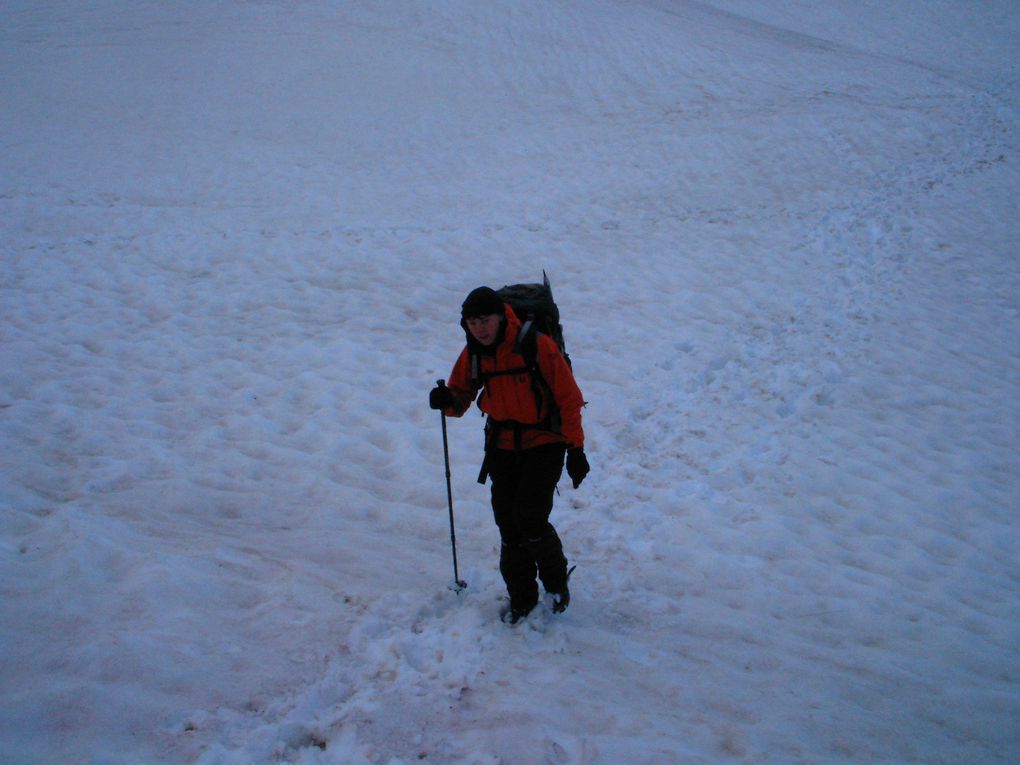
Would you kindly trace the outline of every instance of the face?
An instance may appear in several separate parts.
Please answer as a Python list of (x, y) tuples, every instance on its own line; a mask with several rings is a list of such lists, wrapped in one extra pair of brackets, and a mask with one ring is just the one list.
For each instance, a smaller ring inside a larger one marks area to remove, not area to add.
[(497, 314), (489, 314), (489, 315), (470, 317), (466, 319), (466, 324), (473, 337), (483, 346), (489, 346), (493, 344), (499, 335), (501, 316)]

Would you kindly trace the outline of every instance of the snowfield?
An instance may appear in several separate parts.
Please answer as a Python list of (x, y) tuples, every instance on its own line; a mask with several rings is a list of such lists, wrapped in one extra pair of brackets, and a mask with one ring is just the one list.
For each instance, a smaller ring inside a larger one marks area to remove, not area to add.
[[(702, 0), (327, 0), (7, 1), (0, 10), (0, 754), (3, 765), (411, 765), (713, 765), (723, 763), (1016, 763), (1020, 742), (1020, 9), (1013, 0)], [(563, 480), (553, 517), (575, 571), (571, 609), (556, 617), (543, 607), (514, 629), (499, 623), (498, 534), (478, 475), (482, 419), (449, 422), (458, 559), (467, 590), (454, 594), (440, 423), (426, 396), (460, 351), (459, 304), (472, 287), (537, 280), (549, 272), (581, 390), (592, 473), (578, 491)]]

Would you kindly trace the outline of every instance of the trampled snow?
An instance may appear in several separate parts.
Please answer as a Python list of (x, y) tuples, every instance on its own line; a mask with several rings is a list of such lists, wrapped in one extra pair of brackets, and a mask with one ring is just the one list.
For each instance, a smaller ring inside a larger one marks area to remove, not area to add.
[[(493, 0), (75, 2), (11, 0), (0, 9), (0, 312), (0, 759), (5, 765), (310, 764), (1010, 763), (1020, 753), (1020, 60), (1020, 6), (1010, 1)], [(459, 303), (472, 287), (538, 280), (547, 270), (583, 393), (591, 475), (578, 491), (562, 481), (554, 516), (575, 571), (571, 609), (555, 617), (543, 607), (516, 629), (499, 623), (498, 538), (478, 472), (482, 421), (474, 414), (449, 424), (458, 559), (467, 590), (454, 594), (440, 423), (426, 396), (460, 351)]]

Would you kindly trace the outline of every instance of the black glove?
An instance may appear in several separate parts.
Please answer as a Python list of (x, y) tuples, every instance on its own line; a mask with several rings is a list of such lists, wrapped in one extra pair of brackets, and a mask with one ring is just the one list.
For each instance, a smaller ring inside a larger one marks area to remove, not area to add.
[(454, 403), (454, 398), (449, 388), (444, 385), (440, 385), (432, 389), (429, 395), (429, 404), (431, 409), (438, 410), (445, 410), (450, 408)]
[(591, 469), (582, 447), (574, 447), (568, 449), (566, 457), (566, 469), (569, 476), (573, 482), (573, 487), (577, 489)]

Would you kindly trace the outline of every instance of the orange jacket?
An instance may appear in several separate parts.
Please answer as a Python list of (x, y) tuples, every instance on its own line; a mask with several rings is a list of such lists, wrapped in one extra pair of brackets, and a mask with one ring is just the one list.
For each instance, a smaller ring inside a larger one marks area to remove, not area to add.
[[(527, 372), (515, 375), (501, 375), (489, 378), (484, 385), (476, 387), (472, 384), (471, 349), (466, 345), (455, 364), (447, 384), (456, 402), (445, 414), (461, 417), (478, 395), (478, 407), (495, 421), (514, 421), (527, 424), (541, 423), (549, 413), (549, 402), (543, 402), (542, 411), (536, 411), (536, 398), (532, 387), (531, 374)], [(565, 442), (570, 446), (582, 447), (584, 442), (581, 414), (584, 401), (570, 368), (555, 342), (547, 336), (539, 334), (537, 338), (537, 364), (558, 408), (561, 422), (560, 434), (547, 430), (525, 429), (522, 433), (522, 448), (530, 448), (544, 444)], [(521, 324), (510, 306), (505, 305), (506, 327), (504, 336), (492, 353), (479, 353), (480, 370), (483, 374), (526, 367), (526, 360), (514, 348)], [(515, 449), (513, 427), (501, 428), (497, 449)]]

